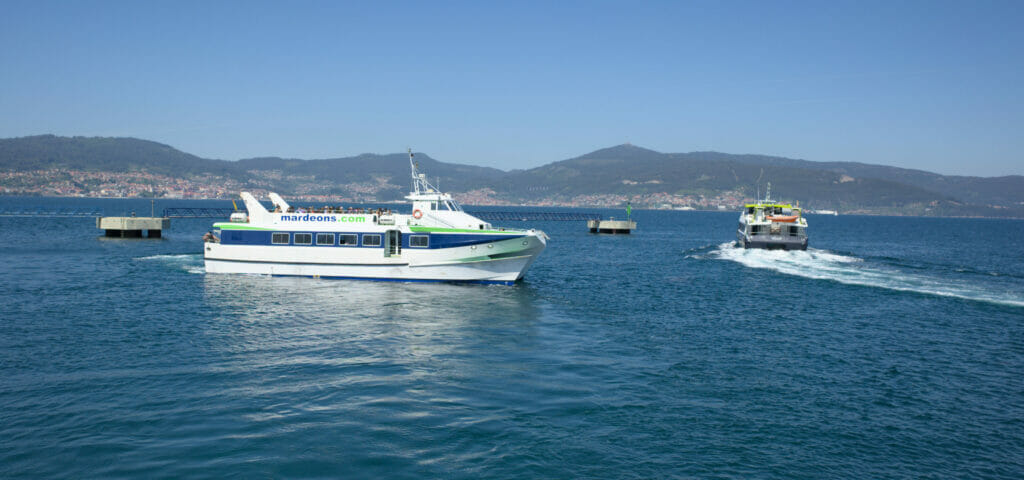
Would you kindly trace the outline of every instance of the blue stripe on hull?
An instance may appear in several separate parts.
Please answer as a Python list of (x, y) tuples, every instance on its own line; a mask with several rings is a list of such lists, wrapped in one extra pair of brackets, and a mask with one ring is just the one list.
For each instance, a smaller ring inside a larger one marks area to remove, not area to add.
[(358, 277), (338, 276), (300, 275), (287, 275), (271, 274), (272, 277), (298, 277), (313, 278), (335, 280), (356, 280), (365, 281), (423, 283), (440, 283), (463, 284), (474, 284), (497, 285), (513, 286), (516, 282), (512, 281), (473, 280), (452, 280), (430, 279), (413, 279), (391, 278)]
[[(349, 232), (298, 230), (290, 230), (284, 229), (276, 231), (222, 230), (221, 237), (221, 243), (227, 245), (293, 246), (303, 246), (327, 248), (335, 247), (340, 248), (370, 248), (383, 249), (383, 240), (380, 245), (368, 246), (362, 245), (362, 236), (367, 234), (383, 236), (384, 232)], [(439, 249), (482, 244), (517, 238), (521, 238), (526, 235), (498, 235), (476, 234), (442, 233), (408, 233), (402, 232), (402, 248), (417, 249), (422, 247), (410, 247), (410, 236), (429, 236), (428, 245), (425, 249)], [(329, 233), (334, 235), (334, 243), (330, 245), (297, 245), (293, 243), (295, 233), (307, 233), (311, 235), (311, 240), (315, 241), (317, 233)], [(359, 236), (360, 240), (359, 245), (338, 245), (338, 235), (353, 234)], [(272, 244), (272, 233), (288, 233), (289, 244)]]

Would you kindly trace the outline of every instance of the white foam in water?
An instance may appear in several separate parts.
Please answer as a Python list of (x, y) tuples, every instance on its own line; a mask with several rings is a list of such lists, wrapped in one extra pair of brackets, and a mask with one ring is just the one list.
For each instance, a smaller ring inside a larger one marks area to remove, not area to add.
[(822, 250), (793, 251), (754, 249), (743, 249), (730, 242), (721, 245), (715, 250), (709, 253), (709, 257), (737, 262), (747, 267), (773, 270), (781, 273), (807, 278), (836, 281), (841, 283), (952, 297), (1024, 307), (1024, 297), (1011, 294), (1000, 294), (984, 287), (966, 284), (960, 279), (951, 278), (947, 279), (900, 271), (896, 269), (868, 265), (860, 258), (835, 254)]
[(155, 255), (137, 258), (134, 260), (147, 261), (157, 261), (180, 268), (189, 273), (194, 274), (205, 274), (205, 268), (200, 254), (180, 254), (176, 255)]

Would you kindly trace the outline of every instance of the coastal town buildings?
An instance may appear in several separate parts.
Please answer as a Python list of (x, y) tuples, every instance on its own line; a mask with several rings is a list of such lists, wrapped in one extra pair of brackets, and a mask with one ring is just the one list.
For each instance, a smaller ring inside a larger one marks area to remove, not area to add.
[[(251, 172), (257, 180), (245, 183), (229, 178), (214, 176), (175, 177), (147, 172), (105, 172), (59, 169), (20, 171), (0, 171), (0, 194), (27, 196), (89, 197), (196, 199), (235, 199), (239, 191), (246, 190), (263, 197), (273, 189), (299, 201), (330, 204), (343, 203), (378, 202), (395, 199), (381, 193), (401, 191), (402, 186), (392, 183), (387, 177), (375, 178), (368, 182), (337, 184), (312, 177), (284, 176), (273, 171)], [(491, 206), (516, 205), (574, 207), (619, 207), (630, 202), (635, 208), (716, 210), (721, 206), (731, 210), (751, 199), (737, 191), (729, 191), (714, 195), (682, 194), (655, 192), (636, 194), (590, 194), (567, 197), (540, 193), (534, 199), (508, 199), (489, 187), (463, 192), (451, 192), (458, 202), (468, 205)], [(281, 184), (295, 185), (290, 189), (282, 189)]]

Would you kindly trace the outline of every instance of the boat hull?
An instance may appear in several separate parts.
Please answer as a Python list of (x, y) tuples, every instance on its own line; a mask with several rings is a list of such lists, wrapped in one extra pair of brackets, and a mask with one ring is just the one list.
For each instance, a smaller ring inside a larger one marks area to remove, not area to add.
[(358, 256), (338, 257), (339, 249), (311, 249), (307, 247), (276, 247), (214, 244), (208, 243), (204, 252), (206, 273), (233, 273), (354, 279), (404, 281), (427, 281), (511, 284), (521, 280), (533, 262), (546, 246), (545, 240), (540, 234), (493, 242), (492, 246), (482, 245), (443, 249), (427, 252), (409, 252), (404, 255), (384, 258), (370, 258), (365, 250)]

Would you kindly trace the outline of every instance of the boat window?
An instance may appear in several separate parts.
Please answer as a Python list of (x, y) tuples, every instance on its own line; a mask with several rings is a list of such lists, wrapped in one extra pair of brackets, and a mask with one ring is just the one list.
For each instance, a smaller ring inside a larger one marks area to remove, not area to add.
[(346, 246), (358, 245), (358, 234), (338, 234), (339, 245)]
[(334, 233), (317, 233), (316, 238), (316, 245), (334, 245)]
[(429, 237), (426, 235), (413, 235), (409, 237), (410, 247), (415, 247), (424, 248), (428, 247), (429, 241)]
[(363, 246), (381, 246), (381, 234), (364, 234), (362, 237), (363, 242)]
[(272, 233), (272, 244), (283, 244), (285, 245), (289, 244), (289, 233)]
[(312, 233), (294, 233), (294, 245), (310, 245), (312, 242)]

